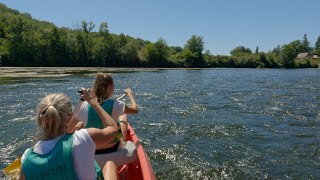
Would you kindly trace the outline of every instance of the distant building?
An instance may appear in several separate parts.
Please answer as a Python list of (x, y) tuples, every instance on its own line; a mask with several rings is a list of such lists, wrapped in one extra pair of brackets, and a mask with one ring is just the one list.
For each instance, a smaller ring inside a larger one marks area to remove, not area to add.
[(306, 52), (304, 53), (299, 53), (297, 56), (298, 59), (306, 58), (309, 57), (308, 53)]
[(310, 54), (306, 52), (304, 53), (300, 53), (297, 55), (297, 59), (307, 58), (311, 58), (315, 59), (320, 58), (318, 56), (314, 54)]

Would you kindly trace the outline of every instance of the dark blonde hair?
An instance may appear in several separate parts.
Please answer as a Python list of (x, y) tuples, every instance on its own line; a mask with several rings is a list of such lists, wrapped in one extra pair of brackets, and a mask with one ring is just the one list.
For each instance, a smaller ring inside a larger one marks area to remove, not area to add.
[(107, 89), (114, 83), (112, 78), (111, 75), (100, 73), (99, 72), (96, 76), (93, 87), (93, 91), (95, 94), (97, 98), (99, 103), (101, 103), (108, 99), (110, 95), (108, 94), (107, 93)]
[(45, 138), (52, 139), (66, 132), (66, 129), (70, 120), (72, 116), (72, 106), (71, 102), (69, 98), (63, 94), (50, 94), (42, 99), (39, 103), (37, 107), (37, 110), (36, 119), (41, 130), (43, 131)]

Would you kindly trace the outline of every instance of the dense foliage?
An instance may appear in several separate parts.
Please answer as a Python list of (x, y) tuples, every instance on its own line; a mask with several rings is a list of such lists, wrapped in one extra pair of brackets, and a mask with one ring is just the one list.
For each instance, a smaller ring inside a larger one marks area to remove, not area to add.
[(275, 68), (318, 67), (319, 60), (314, 60), (309, 56), (302, 59), (295, 59), (299, 53), (307, 52), (310, 55), (320, 55), (320, 35), (318, 38), (314, 48), (310, 46), (306, 33), (301, 41), (297, 40), (285, 45), (277, 47), (269, 52), (259, 52), (258, 46), (253, 54), (250, 49), (243, 46), (236, 47), (230, 52), (231, 56), (212, 55), (210, 51), (204, 49), (204, 41), (202, 37), (194, 35), (187, 41), (184, 47), (171, 47), (167, 45), (165, 39), (161, 38), (156, 42), (152, 42), (132, 37), (122, 34), (116, 35), (109, 32), (108, 24), (105, 21), (100, 24), (98, 32), (94, 31), (96, 25), (91, 22), (82, 21), (76, 28), (72, 29), (63, 27), (59, 28), (51, 23), (37, 20), (32, 18), (30, 14), (7, 8), (4, 4), (0, 4), (0, 66), (93, 66), (132, 67), (195, 67), (199, 68), (206, 67), (238, 67), (243, 68), (247, 67), (252, 68)]

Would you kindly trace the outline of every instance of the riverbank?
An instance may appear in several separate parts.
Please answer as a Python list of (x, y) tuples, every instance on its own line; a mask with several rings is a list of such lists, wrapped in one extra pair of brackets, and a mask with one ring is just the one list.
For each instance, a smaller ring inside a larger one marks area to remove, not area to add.
[[(85, 75), (90, 76), (100, 72), (105, 73), (129, 73), (133, 72), (142, 71), (156, 72), (162, 70), (199, 70), (212, 69), (210, 68), (132, 68), (112, 67), (0, 67), (0, 79), (23, 78), (36, 78), (59, 77), (63, 77), (75, 75)], [(225, 69), (223, 68), (217, 68), (220, 69)]]
[(156, 71), (159, 69), (141, 68), (120, 68), (100, 67), (0, 67), (0, 78), (18, 78), (39, 77), (63, 77), (73, 75), (87, 75), (96, 74), (97, 72), (110, 73), (116, 73), (120, 72), (122, 73), (136, 71)]

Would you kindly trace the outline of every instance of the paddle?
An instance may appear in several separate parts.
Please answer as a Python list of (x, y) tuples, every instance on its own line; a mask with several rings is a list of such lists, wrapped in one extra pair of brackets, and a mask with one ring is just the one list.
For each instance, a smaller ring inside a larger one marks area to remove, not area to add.
[(4, 173), (6, 177), (11, 177), (11, 179), (17, 179), (20, 173), (21, 163), (21, 157), (20, 157), (17, 159), (3, 170), (3, 174)]
[(127, 94), (125, 94), (121, 95), (121, 96), (116, 99), (119, 100), (123, 99), (126, 95)]

